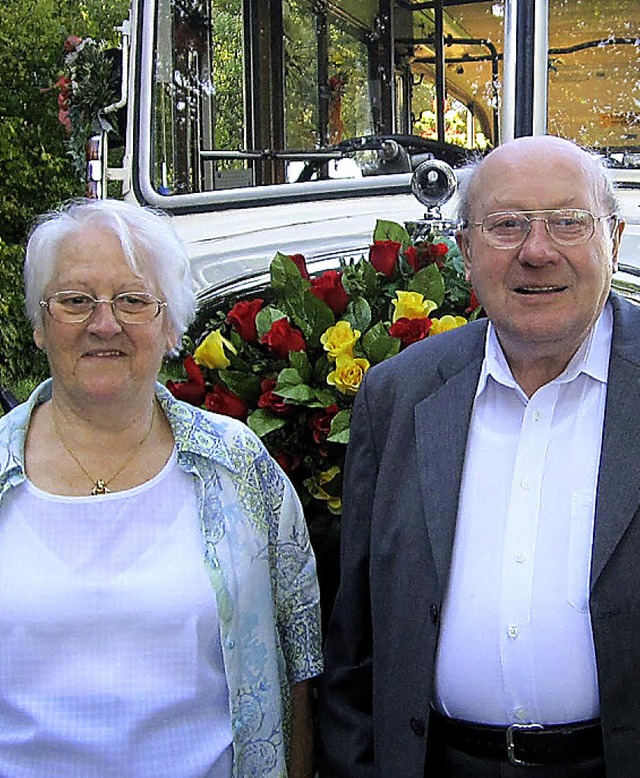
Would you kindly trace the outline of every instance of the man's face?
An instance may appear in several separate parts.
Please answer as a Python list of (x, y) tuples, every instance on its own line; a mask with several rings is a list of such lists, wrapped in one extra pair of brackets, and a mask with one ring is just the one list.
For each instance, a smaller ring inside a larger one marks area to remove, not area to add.
[[(616, 266), (619, 237), (623, 225), (612, 230), (616, 223), (612, 220), (596, 221), (593, 237), (581, 245), (562, 245), (554, 241), (542, 220), (534, 220), (525, 241), (516, 248), (496, 248), (489, 244), (480, 227), (467, 228), (459, 236), (459, 243), (465, 262), (467, 277), (495, 327), (509, 363), (544, 356), (566, 364), (577, 349), (601, 311), (609, 292), (612, 274)], [(482, 164), (471, 189), (471, 223), (480, 222), (488, 215), (496, 212), (569, 208), (588, 210), (598, 217), (608, 212), (599, 200), (594, 170), (578, 151), (551, 138), (537, 138), (505, 146), (492, 153)]]

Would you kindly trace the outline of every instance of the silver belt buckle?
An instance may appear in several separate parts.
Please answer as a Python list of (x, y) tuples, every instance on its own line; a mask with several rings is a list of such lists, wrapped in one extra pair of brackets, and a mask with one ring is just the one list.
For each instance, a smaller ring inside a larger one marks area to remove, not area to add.
[(508, 760), (512, 765), (523, 766), (533, 766), (538, 763), (528, 762), (517, 757), (516, 752), (516, 744), (513, 736), (518, 732), (524, 732), (541, 731), (544, 729), (543, 725), (534, 723), (527, 724), (514, 723), (507, 727), (506, 733), (507, 753)]

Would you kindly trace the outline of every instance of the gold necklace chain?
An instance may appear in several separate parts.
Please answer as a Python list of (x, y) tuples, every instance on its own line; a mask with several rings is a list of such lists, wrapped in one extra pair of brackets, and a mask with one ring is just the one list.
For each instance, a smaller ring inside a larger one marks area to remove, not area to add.
[(90, 492), (90, 495), (101, 495), (109, 493), (108, 485), (128, 467), (134, 459), (148, 439), (154, 426), (155, 416), (155, 403), (153, 407), (150, 424), (146, 432), (143, 437), (123, 463), (108, 479), (101, 478), (95, 479), (88, 471), (82, 463), (77, 455), (67, 443), (58, 426), (55, 419), (55, 415), (58, 411), (52, 400), (51, 424), (54, 430), (66, 450), (81, 470), (94, 485)]

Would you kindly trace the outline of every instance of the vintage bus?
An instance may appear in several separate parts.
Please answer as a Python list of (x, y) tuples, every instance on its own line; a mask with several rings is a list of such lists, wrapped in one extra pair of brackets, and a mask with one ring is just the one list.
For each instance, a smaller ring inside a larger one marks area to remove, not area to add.
[(423, 160), (438, 159), (458, 168), (473, 153), (482, 153), (515, 136), (548, 133), (570, 138), (604, 155), (619, 183), (627, 226), (622, 249), (623, 271), (615, 283), (628, 286), (640, 261), (639, 211), (640, 197), (640, 5), (634, 0), (459, 0), (133, 0), (130, 19), (123, 27), (123, 93), (105, 115), (127, 112), (123, 164), (112, 164), (106, 132), (99, 140), (97, 159), (90, 163), (92, 184), (99, 196), (106, 194), (109, 181), (120, 180), (125, 197), (171, 211), (188, 246), (203, 301), (235, 286), (259, 281), (275, 251), (304, 253), (310, 261), (329, 262), (366, 250), (376, 217), (402, 221), (420, 218), (424, 208), (410, 194), (411, 171)]

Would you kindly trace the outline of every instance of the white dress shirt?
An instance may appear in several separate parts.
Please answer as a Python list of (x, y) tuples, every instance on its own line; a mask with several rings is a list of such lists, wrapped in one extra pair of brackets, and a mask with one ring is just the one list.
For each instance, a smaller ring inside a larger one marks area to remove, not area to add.
[(483, 366), (478, 385), (468, 437), (449, 582), (444, 604), (436, 664), (435, 705), (449, 717), (504, 726), (515, 722), (562, 723), (592, 719), (599, 715), (598, 686), (588, 603), (597, 478), (599, 466), (613, 320), (609, 304), (563, 373), (528, 398), (512, 376), (493, 327), (489, 325)]

